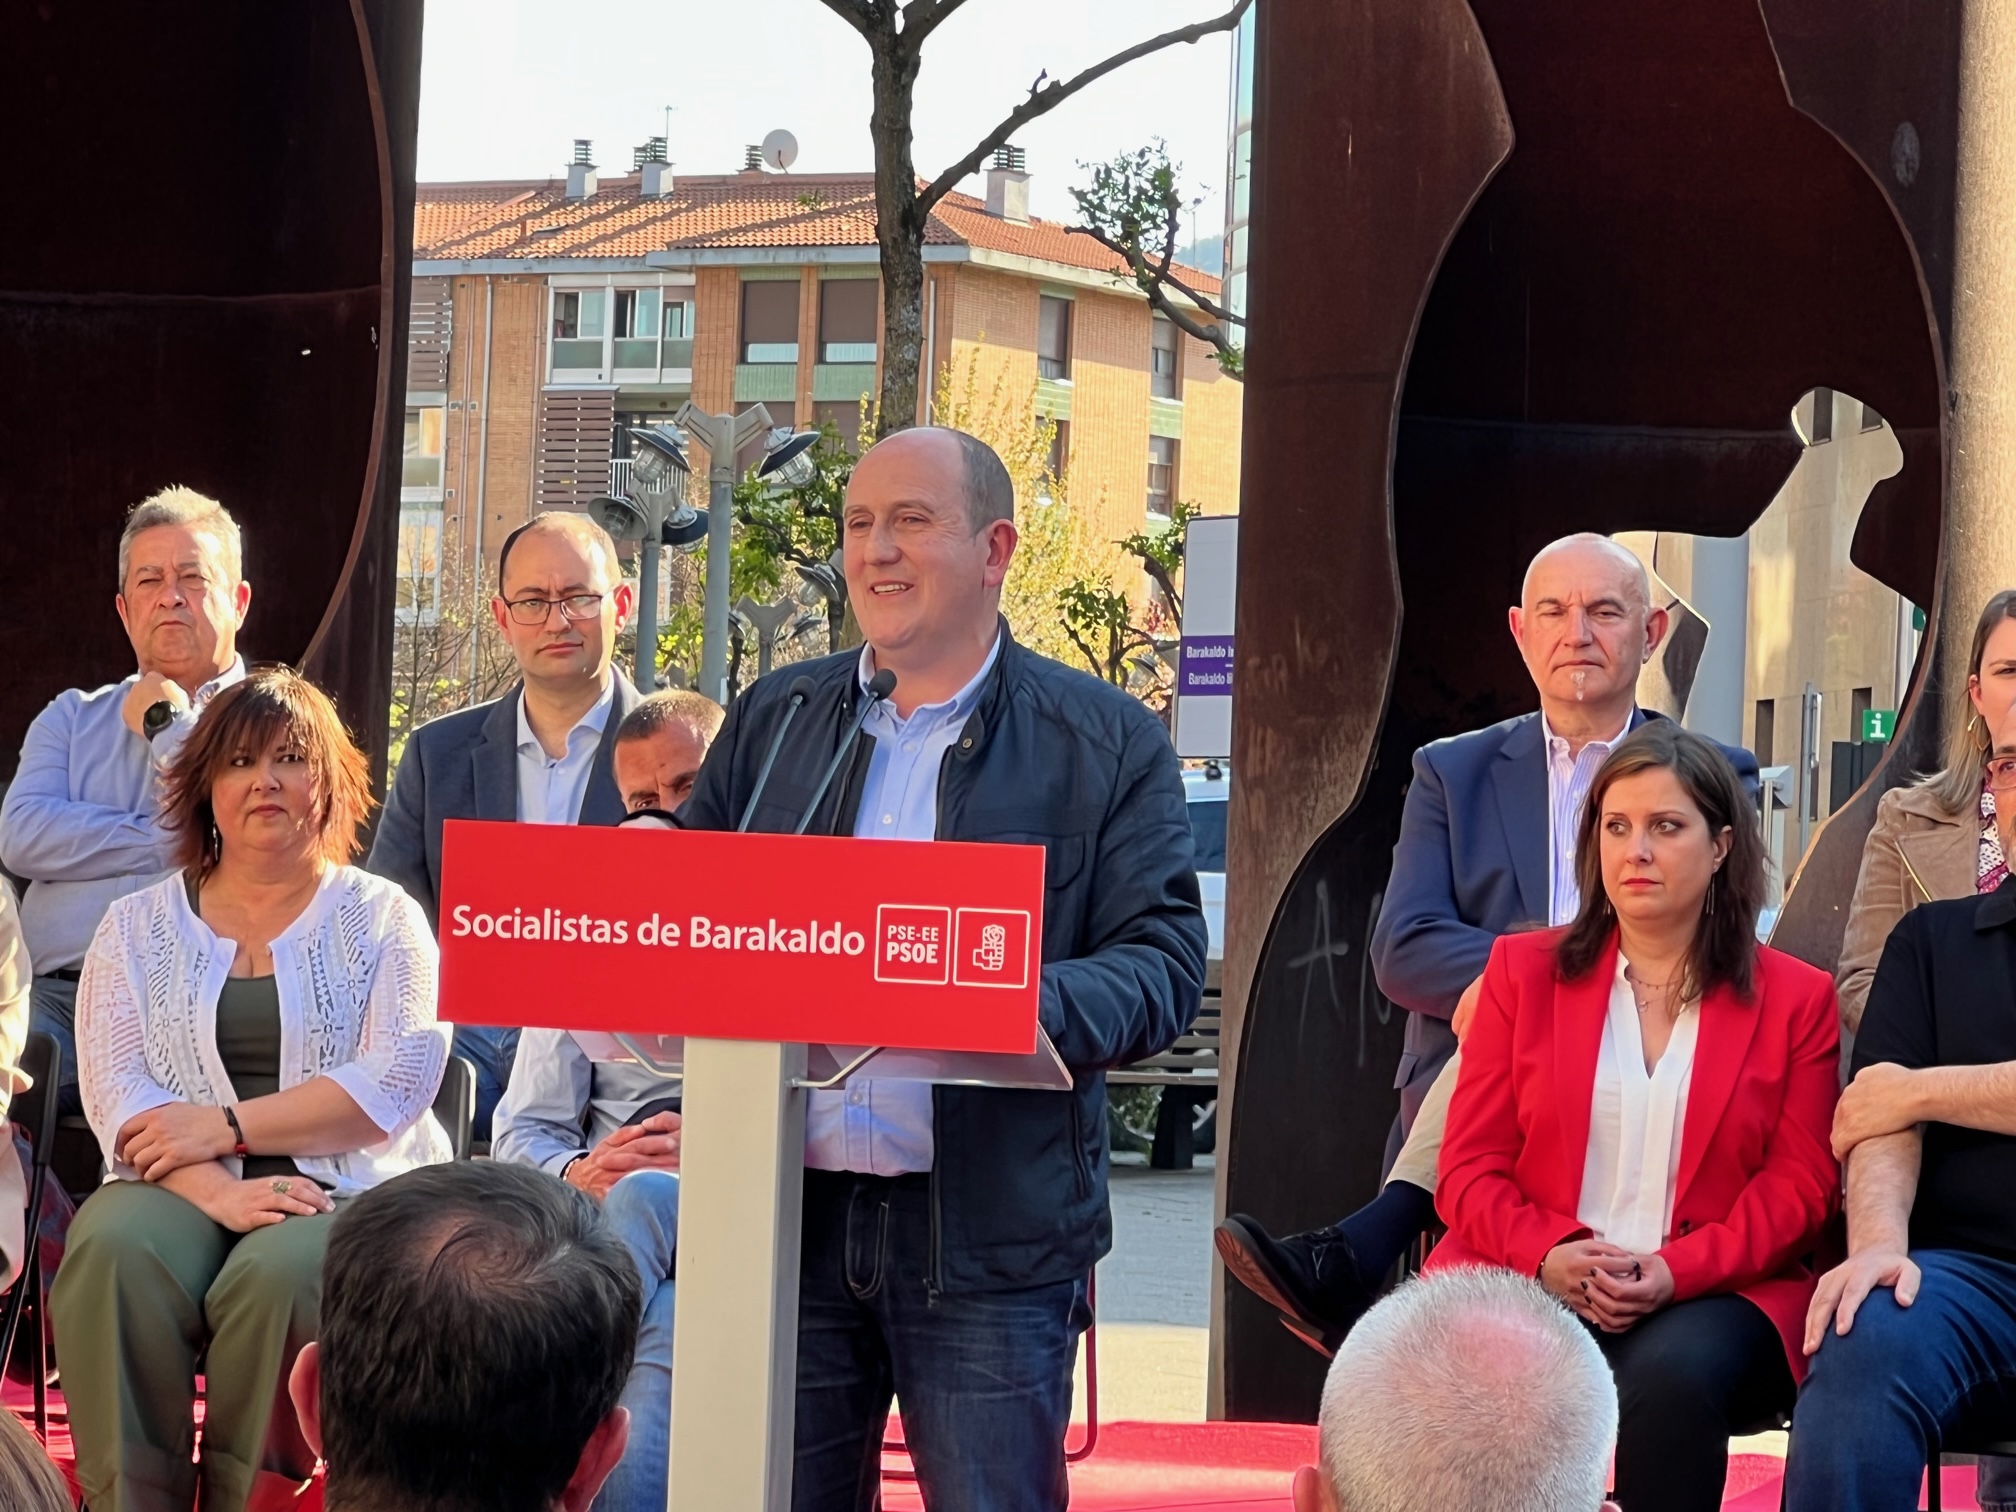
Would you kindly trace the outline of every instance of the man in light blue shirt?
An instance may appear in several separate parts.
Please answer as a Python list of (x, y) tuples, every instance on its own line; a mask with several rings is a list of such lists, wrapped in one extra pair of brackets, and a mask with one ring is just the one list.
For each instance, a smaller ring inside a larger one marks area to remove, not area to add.
[(53, 1035), (63, 1052), (59, 1102), (65, 1112), (80, 1112), (74, 1020), (76, 984), (93, 936), (110, 903), (157, 880), (171, 869), (172, 838), (157, 823), (160, 778), (213, 693), (245, 676), (235, 644), (252, 592), (243, 579), (241, 537), (236, 521), (217, 502), (185, 488), (166, 488), (133, 508), (120, 538), (117, 608), (134, 650), (139, 670), (122, 682), (94, 690), (68, 689), (49, 704), (28, 728), (17, 773), (0, 808), (0, 864), (28, 883), (21, 910), (23, 936), (35, 971), (31, 1028)]
[[(621, 578), (614, 542), (587, 516), (556, 511), (538, 515), (506, 537), (499, 555), (500, 594), (491, 601), (492, 616), (520, 669), (521, 683), (500, 699), (441, 717), (414, 731), (401, 758), (366, 867), (401, 884), (422, 906), (437, 930), (443, 829), (448, 819), (616, 824), (626, 812), (611, 767), (617, 727), (639, 700), (637, 692), (612, 665), (615, 640), (633, 605), (633, 590)], [(491, 1138), (493, 1112), (508, 1083), (519, 1037), (514, 1029), (464, 1024), (456, 1026), (455, 1050), (476, 1068), (475, 1139)]]

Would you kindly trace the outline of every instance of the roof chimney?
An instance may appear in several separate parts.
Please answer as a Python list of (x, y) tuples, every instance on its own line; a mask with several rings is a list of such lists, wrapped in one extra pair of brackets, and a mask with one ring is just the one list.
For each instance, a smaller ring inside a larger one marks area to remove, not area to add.
[(566, 200), (579, 201), (593, 196), (597, 189), (596, 167), (592, 161), (592, 145), (589, 139), (575, 139), (572, 163), (568, 164)]
[(997, 218), (1023, 224), (1029, 223), (1028, 186), (1030, 176), (1025, 167), (1026, 160), (1023, 148), (1007, 145), (996, 149), (992, 165), (986, 173), (986, 212)]
[(745, 157), (743, 167), (743, 172), (761, 172), (763, 168), (762, 147), (757, 144), (750, 144), (745, 146)]
[(671, 164), (667, 161), (667, 139), (661, 136), (651, 138), (644, 144), (633, 150), (633, 169), (640, 174), (640, 195), (646, 198), (663, 198), (670, 194), (674, 186)]

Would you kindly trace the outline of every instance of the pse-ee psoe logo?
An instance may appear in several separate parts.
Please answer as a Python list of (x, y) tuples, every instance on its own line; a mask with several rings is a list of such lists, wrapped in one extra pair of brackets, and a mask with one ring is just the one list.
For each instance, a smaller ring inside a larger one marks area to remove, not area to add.
[(879, 982), (1021, 989), (1028, 982), (1030, 914), (1022, 910), (957, 909), (920, 905), (880, 905), (877, 916), (874, 978)]

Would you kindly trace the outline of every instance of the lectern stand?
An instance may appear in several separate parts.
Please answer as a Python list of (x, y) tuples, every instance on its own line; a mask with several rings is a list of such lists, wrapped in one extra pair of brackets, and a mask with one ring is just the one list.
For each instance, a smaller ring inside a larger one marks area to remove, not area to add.
[(674, 1312), (672, 1439), (669, 1505), (674, 1511), (745, 1506), (781, 1512), (790, 1505), (805, 1091), (843, 1089), (857, 1080), (876, 1079), (1069, 1091), (1073, 1079), (1039, 1028), (1037, 1050), (1028, 1055), (768, 1043), (637, 1035), (576, 1034), (591, 1059), (632, 1060), (685, 1080), (677, 1302)]
[(568, 1029), (593, 1059), (634, 1058), (684, 1078), (669, 1497), (672, 1512), (788, 1512), (791, 1488), (806, 1091), (870, 1078), (1066, 1091), (1073, 1081), (1038, 1024), (1044, 854), (1039, 847), (458, 822), (445, 827), (442, 893), (442, 1017), (461, 1022)]

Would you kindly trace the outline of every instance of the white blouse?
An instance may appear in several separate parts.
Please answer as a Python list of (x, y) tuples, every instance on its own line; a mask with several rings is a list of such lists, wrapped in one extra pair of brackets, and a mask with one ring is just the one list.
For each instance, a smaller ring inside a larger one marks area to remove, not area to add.
[(1597, 1059), (1584, 1171), (1576, 1216), (1596, 1237), (1637, 1254), (1649, 1254), (1663, 1247), (1672, 1222), (1684, 1124), (1699, 1025), (1698, 1007), (1689, 1005), (1676, 1020), (1666, 1049), (1651, 1073), (1647, 1073), (1638, 1010), (1620, 953)]
[[(385, 1136), (361, 1150), (336, 1155), (293, 1157), (301, 1172), (344, 1194), (361, 1191), (412, 1168), (453, 1158), (446, 1134), (431, 1112), (449, 1051), (451, 1026), (436, 1021), (437, 948), (420, 906), (396, 884), (352, 867), (330, 867), (303, 913), (271, 943), (281, 1023), (280, 1085), (283, 1090), (325, 1075), (351, 1096)], [(216, 1041), (216, 1009), (236, 952), (191, 909), (183, 876), (180, 872), (112, 903), (96, 933), (82, 969), (75, 1011), (82, 1103), (115, 1179), (138, 1179), (114, 1154), (118, 1132), (133, 1116), (173, 1101), (222, 1107), (236, 1098)], [(222, 1162), (236, 1175), (236, 1159)]]

